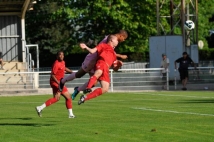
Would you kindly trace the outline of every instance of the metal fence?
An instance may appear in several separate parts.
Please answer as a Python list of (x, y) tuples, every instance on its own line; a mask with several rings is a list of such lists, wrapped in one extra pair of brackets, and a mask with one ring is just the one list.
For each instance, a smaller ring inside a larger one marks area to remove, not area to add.
[[(161, 72), (162, 68), (146, 68), (144, 69), (120, 69), (117, 73), (110, 69), (110, 74), (111, 82), (109, 91), (131, 91), (154, 90), (162, 90), (162, 88), (165, 84), (165, 90), (172, 90), (177, 89), (179, 85), (181, 85), (178, 72), (174, 72), (175, 76), (174, 80), (169, 80), (167, 72), (166, 78), (162, 78)], [(50, 71), (38, 72), (18, 72), (0, 73), (1, 78), (5, 77), (6, 82), (1, 82), (1, 86), (0, 89), (5, 89), (8, 87), (11, 89), (31, 89), (50, 88), (49, 82), (50, 76)], [(193, 85), (198, 84), (214, 84), (214, 67), (199, 67), (196, 69), (190, 67), (189, 74), (189, 79), (188, 83)], [(67, 82), (66, 85), (69, 88), (73, 88), (77, 86), (81, 86), (90, 79), (88, 74), (81, 78), (75, 79), (71, 82)], [(66, 77), (69, 74), (65, 74)], [(101, 85), (97, 85), (98, 88)]]
[[(114, 72), (113, 70), (110, 70), (110, 76), (111, 80), (110, 89), (109, 91), (126, 91), (145, 90), (154, 90), (161, 89), (163, 85), (168, 81), (166, 81), (167, 77), (165, 80), (162, 80), (162, 76), (160, 74), (162, 69), (160, 68), (153, 68), (149, 69), (122, 69), (118, 72)], [(17, 77), (18, 76), (22, 76), (22, 78), (20, 78), (20, 82), (22, 82), (17, 88), (22, 88), (20, 89), (27, 88), (37, 89), (42, 88), (50, 88), (49, 82), (50, 76), (50, 71), (44, 71), (42, 72), (27, 72), (11, 73), (13, 72), (7, 73), (0, 73), (1, 76), (1, 74), (5, 76), (6, 75), (14, 76), (15, 73)], [(73, 88), (77, 86), (81, 86), (82, 85), (89, 80), (89, 75), (87, 74), (81, 78), (76, 79), (70, 82), (67, 82), (66, 85), (69, 88)], [(168, 89), (168, 84), (166, 84), (166, 89)], [(14, 88), (16, 85), (14, 82), (13, 84)], [(20, 86), (21, 85), (26, 86), (24, 87), (20, 87)], [(65, 74), (66, 77), (69, 74)], [(8, 85), (10, 84), (8, 83), (4, 83)], [(98, 87), (101, 85), (97, 85)]]
[[(154, 68), (150, 69), (122, 69), (118, 72), (114, 72), (113, 70), (110, 70), (110, 79), (111, 77), (110, 91), (122, 91), (124, 90), (129, 91), (136, 90), (155, 90), (161, 88), (162, 88), (163, 84), (165, 84), (167, 78), (164, 80), (162, 80), (162, 75), (161, 77), (160, 71), (163, 69), (159, 68)], [(47, 88), (51, 85), (49, 85), (49, 80), (50, 76), (49, 73), (51, 72), (39, 72), (39, 88)], [(67, 82), (66, 85), (69, 88), (73, 88), (77, 86), (81, 86), (82, 85), (89, 80), (89, 75), (87, 74), (81, 78), (76, 79), (70, 82)], [(166, 83), (166, 88), (164, 89), (167, 89), (167, 85)], [(98, 87), (101, 85), (97, 85)], [(64, 75), (67, 76), (68, 74)]]
[[(194, 84), (197, 88), (196, 84), (201, 84), (205, 86), (209, 85), (209, 84), (213, 86), (212, 84), (214, 83), (214, 67), (212, 66), (208, 67), (196, 67), (198, 68), (190, 67), (189, 69), (189, 73), (188, 84), (190, 84), (194, 86)], [(180, 72), (176, 71), (174, 73), (175, 78), (174, 76), (174, 82), (173, 84), (175, 89), (177, 89), (177, 84), (180, 84), (181, 83), (179, 73)]]

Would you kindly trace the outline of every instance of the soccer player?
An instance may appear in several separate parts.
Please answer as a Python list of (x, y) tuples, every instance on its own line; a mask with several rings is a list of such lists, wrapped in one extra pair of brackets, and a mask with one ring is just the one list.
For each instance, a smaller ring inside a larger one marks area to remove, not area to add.
[[(94, 74), (94, 72), (93, 70), (97, 60), (97, 52), (93, 53), (89, 53), (86, 57), (83, 63), (82, 62), (82, 67), (75, 73), (73, 73), (68, 76), (64, 78), (60, 81), (59, 90), (61, 91), (63, 87), (66, 82), (71, 81), (76, 78), (80, 78), (86, 74), (87, 73), (89, 73), (90, 76)], [(128, 36), (127, 32), (124, 30), (120, 30), (115, 36), (117, 37), (118, 41), (119, 42), (123, 42)], [(80, 91), (85, 90), (86, 87), (88, 83), (85, 83), (83, 86), (79, 87), (75, 87), (74, 89), (74, 93), (72, 95), (72, 99), (74, 100), (76, 96), (79, 92)], [(120, 58), (125, 59), (128, 57), (125, 55), (116, 54), (116, 56)], [(107, 43), (107, 40), (108, 36), (106, 36), (99, 44), (103, 43)]]
[(69, 118), (73, 118), (75, 117), (72, 110), (72, 101), (70, 95), (65, 85), (61, 93), (58, 89), (58, 85), (60, 81), (60, 79), (64, 77), (65, 71), (69, 73), (71, 73), (73, 72), (69, 69), (65, 67), (65, 63), (63, 59), (64, 59), (64, 53), (61, 51), (60, 50), (57, 54), (57, 59), (54, 63), (52, 67), (51, 75), (50, 80), (50, 85), (52, 89), (53, 93), (53, 98), (51, 98), (41, 105), (36, 107), (36, 110), (40, 118), (42, 115), (42, 111), (44, 108), (49, 106), (59, 101), (61, 94), (65, 99), (66, 107), (67, 107), (69, 114)]
[[(106, 43), (102, 43), (92, 49), (88, 47), (84, 44), (80, 44), (80, 48), (88, 50), (90, 53), (94, 53), (97, 52), (98, 54), (98, 58), (97, 62), (95, 66), (95, 72), (93, 76), (90, 79), (86, 89), (86, 92), (91, 92), (86, 96), (83, 95), (81, 96), (79, 101), (78, 102), (79, 105), (84, 102), (91, 99), (101, 95), (102, 94), (108, 91), (110, 82), (109, 73), (109, 69), (112, 65), (115, 60), (116, 62), (116, 54), (114, 50), (114, 49), (118, 44), (118, 40), (116, 36), (114, 35), (109, 35), (108, 39), (107, 40), (107, 45)], [(101, 88), (99, 88), (95, 89), (92, 93), (91, 91), (92, 86), (98, 81), (96, 80), (99, 80), (101, 84)]]

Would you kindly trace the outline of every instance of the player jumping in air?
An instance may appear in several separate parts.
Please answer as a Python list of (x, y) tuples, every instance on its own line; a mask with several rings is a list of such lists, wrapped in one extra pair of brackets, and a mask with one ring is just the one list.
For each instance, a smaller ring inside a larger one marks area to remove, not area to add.
[(64, 59), (64, 53), (61, 51), (57, 53), (57, 59), (54, 63), (52, 67), (51, 75), (50, 80), (50, 85), (52, 89), (53, 93), (53, 98), (51, 98), (45, 102), (45, 103), (40, 106), (37, 106), (36, 109), (37, 112), (40, 117), (42, 116), (42, 111), (44, 108), (49, 106), (55, 103), (60, 100), (60, 95), (62, 95), (65, 99), (66, 106), (68, 110), (69, 114), (69, 118), (73, 118), (75, 117), (72, 110), (72, 102), (70, 94), (67, 89), (65, 85), (63, 89), (61, 92), (58, 90), (58, 86), (60, 81), (60, 79), (64, 77), (65, 71), (69, 73), (71, 73), (73, 72), (69, 69), (65, 67), (65, 63), (63, 59)]
[[(94, 69), (97, 59), (97, 52), (94, 53), (89, 53), (86, 57), (83, 63), (82, 62), (82, 66), (78, 71), (78, 72), (70, 74), (70, 75), (64, 78), (60, 81), (59, 90), (61, 91), (63, 87), (66, 82), (71, 81), (76, 78), (81, 78), (83, 76), (88, 72), (91, 77), (94, 73), (93, 69)], [(118, 40), (118, 42), (123, 42), (128, 36), (127, 32), (124, 30), (120, 30), (119, 33), (115, 34)], [(80, 87), (75, 87), (72, 95), (72, 99), (74, 100), (78, 93), (81, 91), (85, 90), (87, 86), (88, 82), (85, 83), (85, 84)], [(128, 57), (125, 55), (116, 54), (116, 56), (120, 58), (125, 59)], [(106, 36), (99, 44), (103, 43), (107, 43), (107, 40), (108, 36)]]
[[(98, 59), (95, 66), (95, 72), (93, 76), (90, 79), (86, 89), (86, 93), (87, 91), (89, 94), (86, 96), (83, 95), (81, 96), (79, 101), (78, 102), (79, 105), (84, 102), (91, 99), (101, 95), (102, 94), (108, 91), (110, 82), (109, 73), (109, 69), (113, 64), (115, 60), (116, 62), (116, 54), (114, 50), (114, 48), (118, 45), (118, 41), (116, 36), (114, 35), (109, 35), (108, 39), (107, 40), (107, 45), (106, 43), (102, 43), (92, 49), (88, 47), (84, 44), (80, 44), (80, 48), (88, 50), (91, 53), (95, 53), (96, 51), (98, 55)], [(92, 86), (98, 81), (96, 80), (99, 80), (101, 84), (101, 88), (98, 88), (96, 89), (92, 92), (91, 91)]]

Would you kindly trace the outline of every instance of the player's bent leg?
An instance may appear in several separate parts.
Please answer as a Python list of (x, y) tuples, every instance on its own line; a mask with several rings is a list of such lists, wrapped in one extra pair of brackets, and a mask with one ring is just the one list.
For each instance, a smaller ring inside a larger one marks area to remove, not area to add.
[(76, 72), (75, 76), (76, 78), (80, 78), (84, 76), (87, 72), (81, 68), (77, 71), (79, 72)]
[(78, 91), (83, 91), (87, 88), (88, 82), (87, 82), (81, 86), (78, 87)]
[(109, 87), (109, 83), (106, 81), (101, 81), (101, 84), (102, 88), (98, 88), (94, 90), (94, 91), (90, 93), (86, 96), (83, 95), (81, 96), (79, 102), (78, 100), (78, 105), (82, 104), (83, 103), (88, 100), (92, 99), (101, 95), (108, 91)]
[(67, 81), (71, 81), (76, 78), (75, 75), (77, 73), (72, 73), (66, 77), (60, 79), (60, 82), (58, 87), (60, 92), (62, 92), (64, 86)]
[(66, 77), (61, 80), (63, 81), (61, 81), (63, 84), (69, 81), (71, 81), (76, 78), (80, 78), (86, 74), (87, 72), (82, 69), (82, 67), (75, 73), (73, 73)]
[(73, 73), (69, 75), (68, 76), (63, 78), (63, 79), (60, 80), (59, 89), (61, 92), (63, 89), (64, 85), (66, 82), (74, 80), (76, 78), (80, 78), (86, 74), (88, 72), (84, 71), (81, 67), (76, 73)]
[(39, 117), (42, 117), (42, 111), (44, 108), (49, 106), (57, 102), (58, 100), (59, 102), (60, 94), (58, 91), (57, 94), (56, 92), (53, 96), (55, 97), (51, 98), (44, 103), (40, 106), (38, 106), (35, 108)]
[(104, 93), (108, 92), (109, 88), (109, 82), (105, 81), (102, 80), (101, 83), (102, 93)]
[(92, 86), (96, 83), (98, 78), (102, 75), (103, 71), (99, 69), (95, 71), (95, 73), (90, 79), (85, 92), (91, 92), (91, 90)]
[[(88, 93), (86, 92), (85, 91), (89, 82), (86, 82), (85, 84), (79, 87), (78, 86), (78, 91), (83, 91), (84, 94)], [(93, 84), (92, 88), (96, 86), (98, 82), (97, 80), (94, 85)]]
[[(83, 91), (84, 95), (85, 94), (89, 92), (86, 90), (88, 83), (87, 81), (86, 83), (81, 86), (77, 87), (74, 88), (74, 93), (76, 92), (80, 93), (78, 92)], [(95, 87), (96, 86), (98, 81), (96, 81), (94, 85), (91, 87)], [(77, 96), (76, 94), (75, 98)], [(71, 99), (74, 100), (73, 98)], [(71, 95), (73, 96), (73, 94)]]
[(65, 92), (62, 94), (65, 99), (66, 108), (68, 109), (69, 116), (67, 117), (71, 118), (75, 118), (75, 117), (72, 110), (72, 101), (70, 95), (71, 94), (67, 91), (68, 92)]

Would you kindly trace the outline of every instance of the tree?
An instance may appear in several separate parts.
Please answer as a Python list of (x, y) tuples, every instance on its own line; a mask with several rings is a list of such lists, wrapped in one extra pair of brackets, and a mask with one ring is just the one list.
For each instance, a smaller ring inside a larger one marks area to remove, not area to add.
[(210, 36), (209, 30), (214, 29), (214, 25), (213, 23), (214, 21), (210, 21), (210, 20), (214, 14), (214, 7), (213, 0), (206, 1), (200, 0), (199, 0), (198, 13), (198, 17), (199, 21), (198, 19), (199, 26), (198, 24), (199, 32), (198, 36), (199, 40), (203, 40), (205, 45), (205, 48), (208, 48), (207, 38)]
[(102, 0), (84, 0), (80, 1), (72, 0), (60, 0), (57, 2), (47, 1), (42, 1), (35, 6), (35, 10), (27, 15), (27, 29), (28, 41), (40, 44), (41, 48), (48, 49), (52, 52), (55, 52), (61, 48), (69, 53), (77, 53), (80, 51), (77, 44), (81, 41), (88, 42), (89, 40), (93, 40), (97, 42), (102, 39), (106, 35), (117, 32), (121, 29), (128, 30), (129, 36), (128, 40), (124, 43), (120, 45), (119, 52), (141, 52), (148, 48), (148, 36), (156, 34), (155, 23), (156, 19), (154, 10), (155, 4), (152, 0), (148, 0), (142, 3), (142, 0), (108, 0), (110, 1)]
[[(128, 39), (117, 48), (116, 47), (117, 52), (137, 52), (139, 53), (148, 51), (148, 42), (149, 36), (156, 35), (156, 0), (144, 0), (146, 1), (138, 0), (60, 0), (56, 1), (51, 0), (39, 1), (34, 7), (34, 11), (28, 12), (26, 17), (27, 41), (31, 43), (38, 43), (40, 48), (50, 51), (52, 54), (59, 50), (63, 50), (67, 54), (82, 53), (78, 46), (79, 42), (88, 42), (95, 41), (90, 45), (93, 46), (98, 42), (106, 35), (117, 32), (121, 29), (127, 30), (129, 35)], [(209, 22), (209, 18), (211, 18), (214, 12), (214, 8), (213, 1), (205, 1), (199, 0), (199, 39), (204, 41), (206, 47), (206, 38), (209, 34), (208, 31), (213, 28), (213, 24)], [(165, 20), (163, 24), (170, 27), (169, 21)], [(174, 34), (179, 34), (182, 32), (178, 29), (176, 29)], [(162, 9), (166, 12), (169, 7), (167, 6)], [(180, 0), (174, 0), (178, 2)]]

